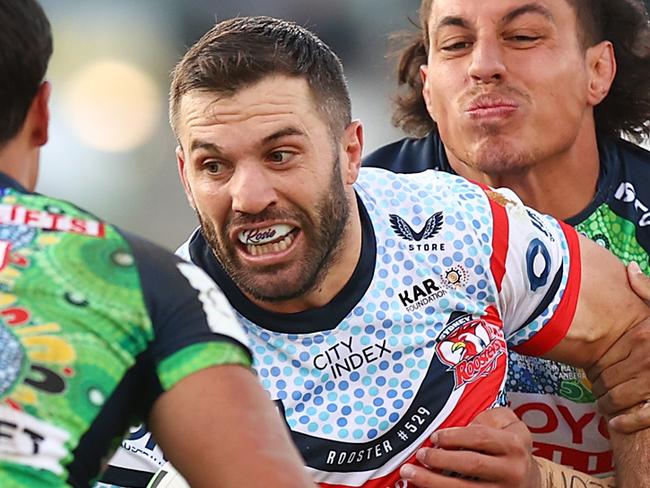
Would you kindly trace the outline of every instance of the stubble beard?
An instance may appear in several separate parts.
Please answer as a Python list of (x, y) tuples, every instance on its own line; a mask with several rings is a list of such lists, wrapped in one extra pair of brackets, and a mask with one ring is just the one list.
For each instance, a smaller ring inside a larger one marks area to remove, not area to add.
[[(317, 221), (313, 223), (304, 210), (297, 208), (283, 210), (270, 208), (257, 215), (242, 214), (229, 218), (220, 236), (213, 225), (197, 213), (203, 234), (214, 254), (226, 272), (241, 291), (260, 301), (275, 303), (298, 298), (317, 288), (324, 280), (332, 266), (338, 262), (343, 246), (342, 238), (349, 220), (350, 206), (339, 171), (340, 161), (336, 156), (329, 187), (315, 205), (314, 217)], [(268, 219), (298, 221), (303, 235), (305, 252), (297, 262), (252, 269), (243, 264), (229, 238), (229, 229), (233, 226), (264, 221)], [(278, 279), (274, 276), (290, 267), (298, 271), (290, 282), (286, 278)]]
[(469, 154), (466, 160), (467, 164), (486, 174), (515, 174), (524, 172), (529, 168), (534, 165), (534, 152), (514, 147), (509, 143), (501, 139), (499, 133), (495, 130), (491, 129), (487, 129), (485, 135), (489, 139), (482, 144), (474, 154)]

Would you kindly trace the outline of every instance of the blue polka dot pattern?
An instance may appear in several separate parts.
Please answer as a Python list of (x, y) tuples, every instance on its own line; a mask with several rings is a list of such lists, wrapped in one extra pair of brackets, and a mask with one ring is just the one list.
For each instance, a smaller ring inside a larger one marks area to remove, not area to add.
[[(480, 188), (464, 180), (446, 174), (396, 175), (378, 170), (364, 170), (357, 190), (370, 216), (377, 241), (377, 257), (373, 279), (364, 296), (335, 329), (322, 332), (285, 334), (268, 331), (239, 316), (253, 341), (256, 369), (264, 387), (273, 399), (282, 399), (288, 424), (293, 431), (336, 441), (365, 442), (379, 438), (399, 421), (417, 398), (422, 381), (432, 368), (440, 368), (441, 374), (448, 370), (437, 357), (436, 340), (454, 311), (464, 311), (477, 317), (485, 314), (488, 307), (504, 310), (491, 268), (493, 223), (489, 200)], [(396, 214), (418, 233), (435, 212), (441, 212), (443, 217), (440, 229), (427, 239), (405, 239), (392, 228), (389, 214)], [(512, 343), (524, 342), (547, 323), (557, 305), (557, 300), (531, 324), (513, 334)], [(544, 294), (543, 289), (537, 296), (524, 289), (522, 294), (534, 308)], [(568, 269), (567, 249), (563, 239), (556, 237), (556, 243)], [(521, 225), (526, 232), (535, 232), (533, 224), (515, 219), (511, 225)], [(561, 235), (553, 222), (547, 221), (549, 231), (555, 236)], [(522, 270), (508, 270), (518, 278)], [(514, 323), (509, 326), (515, 328), (522, 324)], [(520, 228), (514, 228), (514, 239)], [(561, 289), (567, 284), (564, 276)]]

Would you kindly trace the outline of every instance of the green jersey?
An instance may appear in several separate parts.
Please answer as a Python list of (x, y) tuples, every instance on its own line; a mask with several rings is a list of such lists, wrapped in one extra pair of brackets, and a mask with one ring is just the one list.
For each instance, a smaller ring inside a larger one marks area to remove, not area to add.
[(134, 421), (145, 418), (157, 397), (183, 378), (200, 369), (219, 364), (251, 364), (246, 339), (220, 290), (202, 271), (154, 245), (124, 233), (71, 204), (26, 191), (5, 175), (0, 174), (0, 487), (5, 488), (87, 486), (97, 476), (102, 462)]

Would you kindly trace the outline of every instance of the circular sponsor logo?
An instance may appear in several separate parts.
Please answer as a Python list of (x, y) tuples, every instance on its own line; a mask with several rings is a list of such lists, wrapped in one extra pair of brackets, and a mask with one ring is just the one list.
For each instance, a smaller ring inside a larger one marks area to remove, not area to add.
[(457, 289), (461, 288), (467, 284), (468, 280), (468, 275), (467, 271), (461, 265), (451, 267), (444, 271), (441, 277), (441, 280), (444, 287), (450, 290)]

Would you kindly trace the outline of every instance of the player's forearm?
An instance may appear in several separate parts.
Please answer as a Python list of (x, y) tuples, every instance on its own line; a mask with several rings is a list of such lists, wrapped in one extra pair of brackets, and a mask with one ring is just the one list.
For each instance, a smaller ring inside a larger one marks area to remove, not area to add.
[(609, 348), (629, 329), (650, 316), (650, 307), (634, 293), (629, 284), (624, 265), (609, 252), (587, 239), (581, 238), (581, 280), (579, 297), (572, 323), (564, 339), (551, 351), (545, 356), (551, 359), (587, 369), (596, 364)]
[[(614, 460), (617, 483), (618, 488), (650, 488), (650, 429), (646, 429), (641, 431), (630, 434), (622, 434), (610, 428), (610, 440), (614, 455)], [(643, 408), (641, 405), (633, 408)]]
[[(315, 488), (281, 418), (254, 375), (248, 369), (235, 365), (224, 365), (204, 369), (184, 378), (156, 400), (148, 422), (166, 456), (193, 488), (231, 487), (266, 488), (270, 486), (288, 488)], [(192, 408), (187, 408), (187, 398), (191, 399)]]
[(541, 482), (540, 488), (574, 488), (578, 487), (601, 488), (614, 488), (618, 486), (619, 488), (624, 485), (617, 485), (613, 477), (604, 479), (596, 478), (587, 474), (572, 469), (566, 466), (560, 465), (543, 458), (534, 457), (539, 467)]

